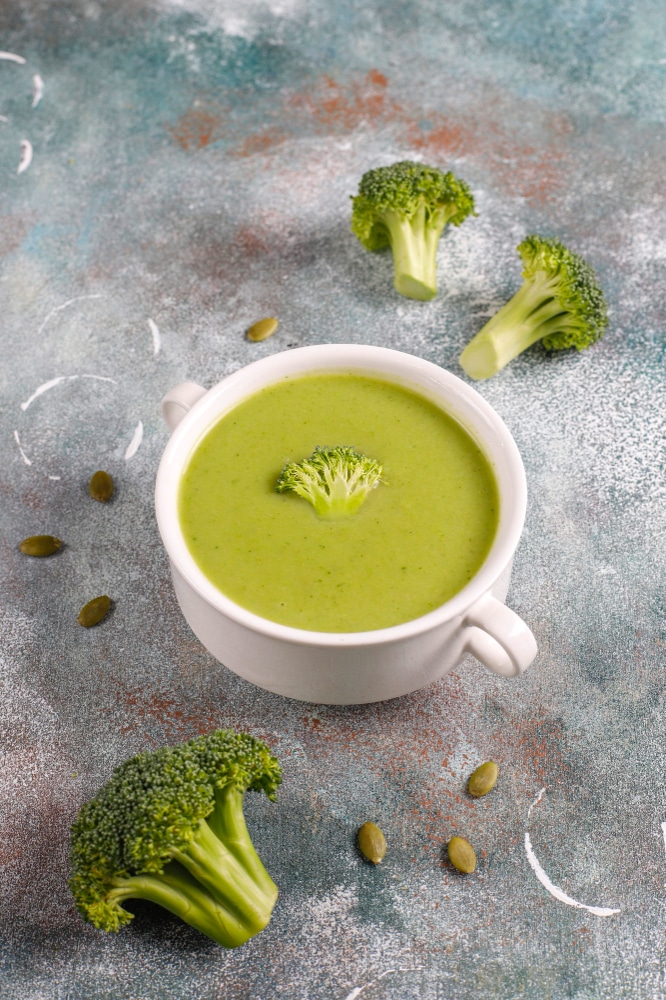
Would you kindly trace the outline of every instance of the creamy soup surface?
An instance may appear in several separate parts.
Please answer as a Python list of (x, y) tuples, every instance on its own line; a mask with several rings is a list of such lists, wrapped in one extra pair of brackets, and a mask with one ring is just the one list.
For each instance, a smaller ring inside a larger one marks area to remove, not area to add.
[[(490, 549), (498, 524), (499, 502), (495, 479), (487, 458), (457, 421), (416, 392), (374, 376), (335, 373), (292, 377), (254, 394), (220, 419), (199, 442), (182, 477), (179, 498), (180, 521), (186, 543), (200, 569), (218, 589), (241, 606), (265, 618), (302, 629), (330, 632), (352, 632), (380, 629), (420, 617), (450, 599), (475, 575)], [(274, 489), (283, 465), (309, 457), (317, 446), (347, 445), (382, 462), (385, 481), (375, 488), (355, 514), (335, 521), (319, 518), (308, 501), (291, 493), (279, 494)]]

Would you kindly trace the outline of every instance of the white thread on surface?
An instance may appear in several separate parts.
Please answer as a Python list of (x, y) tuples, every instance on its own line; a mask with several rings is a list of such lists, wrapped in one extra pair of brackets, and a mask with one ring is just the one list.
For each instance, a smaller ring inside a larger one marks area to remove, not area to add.
[(29, 167), (33, 158), (33, 148), (31, 143), (28, 139), (21, 140), (20, 149), (20, 156), (17, 171), (19, 175), (26, 171)]
[[(534, 852), (528, 830), (526, 831), (524, 843), (528, 861), (538, 880), (554, 898), (572, 907), (583, 909), (597, 916), (609, 916), (619, 914), (620, 910), (607, 907), (590, 906), (572, 898), (552, 882), (540, 864)], [(540, 791), (528, 810), (528, 820), (532, 808), (540, 802), (546, 790), (544, 786)], [(666, 843), (666, 830), (664, 835)]]
[(528, 832), (525, 832), (525, 848), (529, 862), (537, 878), (553, 897), (566, 904), (573, 907), (583, 909), (597, 916), (610, 916), (620, 913), (619, 909), (591, 906), (580, 902), (567, 895), (559, 887), (554, 885), (541, 866), (534, 853)]
[(20, 452), (25, 464), (29, 466), (33, 464), (24, 451), (21, 444), (18, 432), (15, 428), (14, 433), (14, 437)]
[(26, 59), (21, 56), (11, 52), (5, 51), (0, 51), (0, 60), (9, 61), (22, 65), (26, 64)]
[(32, 108), (34, 108), (38, 105), (42, 98), (44, 90), (44, 82), (42, 78), (39, 74), (34, 74), (32, 79), (33, 89), (33, 93)]
[(161, 337), (159, 329), (156, 323), (149, 317), (147, 321), (152, 334), (153, 346), (153, 353), (155, 357), (159, 354), (161, 347)]
[(89, 374), (83, 374), (79, 375), (63, 376), (56, 377), (39, 386), (31, 396), (24, 402), (20, 404), (20, 408), (25, 412), (35, 399), (57, 385), (65, 381), (72, 381), (80, 379), (91, 379), (108, 382), (117, 385), (117, 381), (113, 378)]
[(126, 461), (130, 460), (137, 452), (141, 444), (143, 437), (143, 424), (141, 420), (138, 423), (133, 436), (126, 450), (124, 457)]
[(50, 320), (55, 314), (63, 310), (76, 302), (87, 299), (95, 299), (103, 297), (99, 294), (92, 294), (90, 295), (77, 296), (52, 309), (46, 317), (38, 329), (37, 336), (39, 337)]
[(530, 805), (528, 809), (527, 818), (529, 820), (531, 813), (532, 809), (539, 804), (544, 795), (547, 789), (544, 786), (539, 792), (534, 800)]
[(419, 971), (424, 967), (412, 967), (408, 968), (401, 968), (389, 969), (385, 971), (372, 980), (362, 986), (356, 987), (348, 994), (345, 1000), (354, 1000), (366, 989), (374, 985), (386, 976), (392, 974), (400, 972), (410, 972)]

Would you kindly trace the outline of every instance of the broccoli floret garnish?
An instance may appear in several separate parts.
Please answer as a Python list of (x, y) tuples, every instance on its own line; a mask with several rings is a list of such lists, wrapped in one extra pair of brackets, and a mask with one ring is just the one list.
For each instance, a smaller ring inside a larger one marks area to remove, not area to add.
[(523, 262), (523, 285), (510, 301), (498, 311), (465, 348), (459, 360), (466, 373), (474, 379), (485, 379), (493, 375), (524, 350), (540, 339), (547, 350), (574, 348), (580, 351), (590, 346), (602, 337), (608, 321), (605, 298), (592, 268), (583, 258), (568, 249), (558, 240), (532, 235), (525, 238), (517, 248)]
[(275, 490), (280, 493), (291, 491), (308, 500), (321, 518), (336, 518), (349, 515), (357, 511), (368, 495), (382, 480), (383, 468), (379, 462), (359, 453), (351, 446), (317, 447), (311, 456), (300, 462), (286, 465), (279, 476)]
[(367, 250), (378, 251), (390, 246), (394, 260), (394, 284), (397, 291), (407, 297), (422, 300), (432, 299), (436, 294), (436, 252), (439, 239), (447, 223), (459, 226), (474, 210), (474, 199), (467, 184), (449, 172), (445, 173), (437, 168), (410, 161), (402, 161), (391, 165), (370, 170), (361, 177), (358, 194), (353, 198), (351, 229)]
[(262, 791), (273, 800), (282, 777), (279, 763), (265, 744), (246, 733), (219, 730), (177, 745), (142, 753), (121, 764), (91, 802), (83, 805), (72, 827), (71, 850), (73, 872), (70, 884), (78, 911), (97, 928), (115, 932), (134, 917), (121, 904), (128, 898), (146, 899), (161, 905), (226, 948), (237, 947), (267, 926), (277, 897), (277, 888), (266, 871), (250, 839), (242, 811), (245, 790)]

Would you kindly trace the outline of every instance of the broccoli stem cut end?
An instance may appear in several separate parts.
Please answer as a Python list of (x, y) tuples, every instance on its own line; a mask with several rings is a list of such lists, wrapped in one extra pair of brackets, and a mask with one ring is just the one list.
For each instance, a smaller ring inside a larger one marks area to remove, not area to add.
[[(226, 947), (234, 947), (243, 943), (263, 929), (269, 921), (278, 893), (277, 888), (261, 864), (261, 874), (258, 878), (256, 851), (252, 848), (247, 865), (245, 851), (232, 852), (226, 844), (217, 837), (206, 820), (202, 820), (196, 833), (187, 847), (181, 851), (173, 850), (172, 855), (207, 892), (225, 915), (231, 943)], [(241, 806), (242, 798), (237, 799), (237, 809)]]
[(562, 306), (552, 293), (547, 276), (542, 271), (532, 280), (526, 281), (516, 294), (491, 318), (469, 343), (460, 355), (459, 362), (467, 375), (476, 380), (484, 380), (494, 375), (525, 350), (550, 332), (550, 321), (563, 313)]
[(420, 206), (417, 212), (409, 220), (395, 212), (386, 212), (384, 220), (389, 236), (394, 263), (394, 286), (397, 292), (406, 297), (422, 301), (428, 301), (434, 298), (437, 292), (436, 269), (436, 255), (438, 243), (445, 224), (433, 225), (428, 223), (424, 206)]
[(395, 272), (394, 287), (398, 293), (405, 297), (421, 301), (431, 301), (436, 295), (436, 288), (420, 280), (411, 274)]

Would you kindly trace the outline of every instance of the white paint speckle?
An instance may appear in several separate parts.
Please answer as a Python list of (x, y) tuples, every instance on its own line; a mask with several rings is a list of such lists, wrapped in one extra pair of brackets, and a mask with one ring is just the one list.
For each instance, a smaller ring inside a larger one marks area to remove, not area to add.
[(43, 321), (38, 330), (37, 335), (39, 337), (50, 320), (55, 314), (67, 308), (74, 303), (88, 299), (95, 299), (103, 297), (99, 294), (78, 296), (71, 299), (52, 309)]
[(535, 807), (539, 804), (544, 795), (547, 789), (544, 786), (539, 792), (532, 803), (530, 805), (528, 809), (527, 818), (529, 820), (532, 810)]
[(44, 82), (39, 74), (35, 74), (32, 81), (33, 87), (32, 109), (36, 107), (42, 99), (44, 90)]
[(345, 1000), (354, 1000), (366, 989), (370, 988), (386, 976), (402, 972), (410, 972), (419, 971), (424, 967), (411, 967), (409, 968), (401, 968), (389, 969), (380, 974), (372, 980), (362, 986), (356, 987), (349, 993)]
[(40, 385), (26, 401), (20, 404), (20, 408), (25, 412), (34, 400), (57, 385), (65, 381), (72, 381), (80, 379), (91, 379), (118, 384), (113, 378), (89, 374), (81, 374), (83, 375), (60, 376), (54, 378)]
[(26, 64), (26, 60), (21, 56), (11, 52), (5, 51), (0, 51), (0, 60), (9, 61), (22, 65)]
[(24, 463), (29, 466), (33, 464), (24, 451), (21, 444), (18, 432), (18, 430), (14, 430), (14, 438), (16, 442), (24, 462)]
[[(605, 907), (590, 906), (572, 898), (552, 882), (540, 864), (534, 852), (529, 834), (526, 830), (524, 843), (528, 861), (538, 880), (555, 899), (575, 908), (583, 909), (597, 916), (605, 917), (618, 914), (621, 910)], [(528, 810), (528, 819), (532, 808), (539, 803), (546, 791), (543, 787)], [(666, 832), (664, 836), (666, 842)]]
[(159, 329), (156, 323), (150, 318), (147, 321), (152, 335), (153, 345), (153, 353), (156, 357), (159, 353), (161, 348), (161, 338)]
[(55, 386), (66, 380), (68, 376), (59, 376), (47, 381), (38, 387), (26, 401), (20, 404), (20, 406), (23, 411), (27, 410), (34, 400)]
[(20, 156), (17, 171), (19, 175), (26, 171), (29, 167), (33, 158), (33, 148), (31, 143), (28, 139), (21, 140), (20, 149)]
[(141, 444), (143, 437), (143, 424), (140, 420), (137, 425), (131, 441), (126, 450), (124, 457), (126, 461), (130, 460), (137, 452)]

